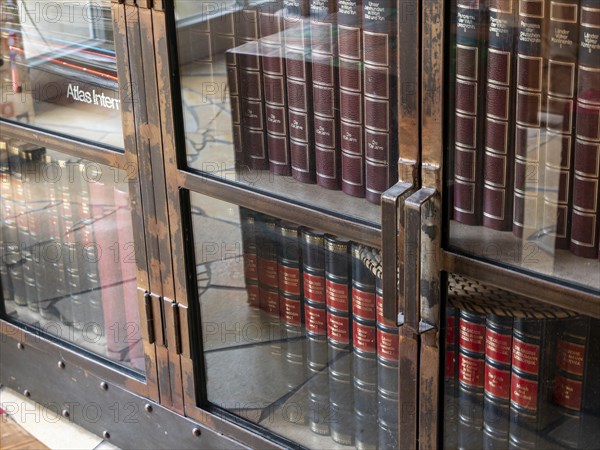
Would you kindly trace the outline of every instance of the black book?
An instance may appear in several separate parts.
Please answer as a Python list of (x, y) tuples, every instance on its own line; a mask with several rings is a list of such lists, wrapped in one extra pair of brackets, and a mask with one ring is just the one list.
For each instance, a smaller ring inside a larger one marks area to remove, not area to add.
[(255, 215), (252, 211), (240, 206), (240, 217), (242, 237), (242, 247), (244, 266), (244, 276), (249, 305), (256, 308), (260, 308), (259, 297), (259, 278), (258, 274), (257, 233)]

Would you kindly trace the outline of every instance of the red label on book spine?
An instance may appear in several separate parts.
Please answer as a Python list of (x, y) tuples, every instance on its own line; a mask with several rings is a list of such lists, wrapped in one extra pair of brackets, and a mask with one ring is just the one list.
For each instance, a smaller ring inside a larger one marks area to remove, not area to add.
[(312, 333), (320, 335), (325, 335), (327, 331), (326, 324), (327, 319), (326, 316), (326, 310), (321, 308), (317, 308), (308, 304), (305, 304), (305, 326), (307, 331)]
[(485, 325), (468, 321), (461, 317), (459, 324), (459, 344), (461, 348), (468, 351), (478, 353), (484, 353), (485, 349)]
[(254, 254), (244, 254), (244, 258), (245, 278), (251, 280), (258, 280), (257, 260), (257, 256)]
[(327, 332), (328, 338), (337, 343), (345, 344), (349, 344), (350, 340), (349, 326), (350, 324), (349, 317), (339, 316), (333, 314), (327, 313)]
[(383, 297), (377, 293), (376, 294), (376, 321), (379, 323), (385, 323), (384, 317), (383, 314)]
[(561, 339), (559, 339), (557, 346), (557, 364), (558, 368), (566, 372), (579, 376), (584, 376), (584, 370), (585, 345), (578, 344)]
[(538, 345), (527, 343), (515, 338), (513, 345), (513, 352), (512, 363), (515, 368), (523, 372), (537, 375), (539, 371), (539, 353), (540, 349)]
[(354, 315), (359, 318), (372, 321), (375, 320), (375, 304), (376, 300), (374, 292), (366, 292), (356, 288), (357, 287), (352, 287), (352, 310)]
[(486, 357), (493, 361), (503, 364), (511, 364), (512, 338), (512, 334), (503, 334), (488, 328), (486, 334), (485, 346), (486, 350), (485, 351)]
[(377, 328), (377, 352), (378, 356), (384, 359), (392, 361), (398, 361), (399, 357), (399, 338), (398, 334), (391, 333), (381, 329), (382, 328)]
[(376, 330), (375, 326), (363, 324), (355, 321), (353, 324), (353, 344), (355, 348), (364, 352), (376, 353)]
[(260, 307), (259, 294), (259, 289), (258, 285), (250, 284), (249, 283), (246, 287), (248, 296), (248, 302), (251, 306), (256, 307)]
[(511, 402), (520, 407), (528, 410), (537, 411), (538, 401), (538, 381), (525, 379), (513, 372), (511, 379), (511, 392), (510, 396)]
[(460, 381), (469, 386), (476, 388), (484, 388), (484, 368), (485, 364), (483, 358), (473, 358), (462, 353), (459, 353), (459, 371), (458, 376)]
[(284, 323), (290, 325), (301, 326), (301, 317), (302, 301), (295, 299), (291, 299), (280, 295), (280, 315)]
[(278, 266), (276, 261), (268, 259), (259, 258), (259, 263), (260, 269), (259, 278), (262, 283), (270, 287), (274, 288), (278, 288), (278, 276), (277, 272)]
[(349, 312), (349, 289), (347, 283), (339, 283), (326, 279), (326, 302), (327, 306), (336, 310), (345, 312)]
[(578, 411), (581, 409), (582, 391), (582, 382), (578, 380), (573, 380), (561, 375), (556, 377), (553, 400), (559, 405), (572, 410)]
[(485, 391), (497, 398), (508, 400), (510, 399), (510, 391), (511, 373), (510, 369), (501, 369), (485, 363)]
[(455, 345), (456, 343), (456, 337), (455, 330), (456, 320), (455, 316), (451, 315), (447, 317), (446, 342), (449, 345)]
[(445, 367), (445, 377), (449, 379), (453, 379), (454, 377), (455, 361), (455, 354), (454, 350), (447, 350), (446, 352)]
[(300, 284), (300, 271), (298, 267), (291, 267), (283, 265), (279, 265), (279, 289), (283, 292), (294, 295), (301, 295)]
[(309, 300), (315, 302), (325, 304), (325, 281), (323, 276), (317, 276), (304, 272), (304, 297)]

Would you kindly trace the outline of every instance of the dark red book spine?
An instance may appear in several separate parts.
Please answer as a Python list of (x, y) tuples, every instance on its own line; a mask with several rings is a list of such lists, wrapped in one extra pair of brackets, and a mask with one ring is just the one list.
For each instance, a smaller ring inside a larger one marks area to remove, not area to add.
[(278, 265), (277, 261), (278, 253), (278, 241), (276, 233), (276, 218), (261, 214), (256, 216), (257, 238), (258, 269), (259, 291), (259, 302), (260, 308), (272, 316), (279, 317), (279, 288)]
[(353, 382), (354, 390), (355, 439), (357, 448), (376, 448), (378, 435), (376, 422), (377, 414), (377, 363), (376, 358), (377, 352), (376, 329), (376, 281), (375, 277), (362, 261), (359, 244), (352, 243), (351, 248), (352, 282), (351, 304), (352, 308), (353, 336), (354, 378)]
[(354, 415), (352, 381), (353, 370), (352, 357), (352, 330), (350, 290), (351, 282), (351, 269), (349, 255), (349, 241), (332, 236), (325, 235), (325, 265), (326, 287), (327, 325), (329, 370), (329, 402), (336, 419), (330, 422), (330, 433), (333, 440), (341, 445), (354, 445)]
[(508, 448), (510, 404), (511, 369), (512, 347), (512, 328), (513, 318), (500, 316), (489, 313), (486, 319), (485, 360), (483, 415), (483, 443), (485, 449), (493, 449)]
[(339, 92), (340, 130), (339, 136), (341, 155), (341, 186), (344, 193), (357, 197), (365, 197), (365, 159), (363, 134), (364, 128), (363, 112), (362, 49), (362, 0), (338, 0), (338, 44), (339, 66), (338, 72)]
[(244, 269), (244, 276), (249, 305), (256, 308), (260, 308), (259, 291), (258, 258), (257, 243), (257, 230), (255, 214), (250, 210), (240, 206), (240, 215), (242, 239), (242, 246)]
[(485, 334), (486, 330), (484, 314), (468, 311), (461, 309), (458, 328), (459, 333), (458, 362), (458, 432), (457, 439), (459, 448), (483, 448), (483, 405), (485, 361)]
[(457, 329), (458, 324), (457, 309), (451, 305), (447, 305), (446, 310), (444, 373), (444, 432), (443, 432), (445, 448), (453, 449), (457, 447), (457, 427), (458, 415), (457, 392), (458, 363), (457, 365), (458, 351)]
[(293, 16), (284, 20), (285, 32), (286, 89), (288, 104), (288, 114), (291, 164), (292, 176), (297, 180), (304, 183), (316, 183), (316, 177), (314, 142), (314, 116), (312, 112), (312, 68), (310, 62), (310, 21), (302, 16)]
[(548, 10), (549, 0), (519, 0), (517, 59), (516, 91), (516, 117), (513, 216), (513, 233), (519, 237), (527, 237), (542, 228), (544, 171), (544, 143), (547, 137), (543, 131), (544, 107), (546, 97), (545, 68), (545, 40), (547, 36)]
[(600, 42), (598, 36), (600, 29), (600, 5), (595, 0), (581, 0), (579, 46), (576, 120), (571, 228), (570, 249), (576, 255), (588, 258), (598, 257), (600, 227)]
[(243, 167), (245, 163), (244, 157), (242, 140), (241, 119), (240, 88), (239, 82), (238, 57), (236, 52), (232, 49), (225, 51), (227, 76), (230, 102), (232, 127), (232, 138), (234, 147), (235, 159), (235, 163), (238, 168)]
[(263, 83), (265, 99), (265, 106), (267, 141), (270, 171), (277, 175), (291, 175), (290, 156), (288, 132), (288, 111), (286, 89), (286, 73), (284, 59), (284, 10), (279, 9), (276, 4), (266, 4), (269, 6), (261, 8), (259, 16), (261, 38), (260, 43), (263, 68)]
[(479, 131), (485, 130), (485, 76), (486, 68), (484, 64), (488, 37), (487, 18), (484, 1), (476, 0), (457, 0), (456, 11), (456, 58), (454, 162), (454, 219), (459, 222), (471, 225), (480, 225), (482, 214), (484, 134)]
[[(514, 101), (516, 89), (514, 82), (515, 71), (514, 58), (516, 46), (516, 25), (518, 0), (489, 0), (489, 30), (487, 62), (485, 141), (483, 184), (483, 224), (488, 227), (503, 231), (512, 229), (513, 176), (514, 118)], [(457, 96), (456, 101), (462, 109), (477, 105), (475, 101)], [(460, 83), (461, 89), (465, 89), (464, 83)], [(475, 94), (474, 88), (468, 94)]]
[(555, 411), (551, 404), (552, 387), (555, 369), (555, 357), (557, 326), (558, 321), (549, 319), (527, 319), (515, 318), (513, 326), (512, 372), (511, 377), (509, 442), (512, 448), (543, 448), (548, 445), (544, 438), (544, 429), (556, 419)]
[(554, 246), (564, 249), (569, 248), (571, 217), (570, 205), (572, 198), (573, 132), (575, 124), (575, 101), (577, 74), (577, 58), (579, 46), (579, 28), (578, 24), (579, 0), (551, 1), (549, 12), (548, 81), (546, 111), (547, 115), (546, 128), (547, 137), (544, 181), (544, 209), (543, 224), (544, 230), (553, 230), (549, 234), (554, 240)]
[(335, 12), (335, 2), (327, 0), (312, 0), (310, 25), (311, 35), (311, 54), (314, 124), (316, 176), (318, 185), (328, 189), (339, 189), (341, 177), (341, 160), (339, 140), (339, 97), (337, 47), (337, 18)]
[[(377, 416), (378, 448), (385, 449), (393, 449), (398, 448), (399, 418), (399, 385), (398, 381), (399, 375), (399, 331), (397, 326), (380, 320), (382, 316), (377, 313), (377, 332), (376, 336), (377, 350)], [(376, 278), (376, 302), (382, 306), (383, 293), (381, 279)], [(383, 311), (379, 307), (377, 311)]]
[(378, 204), (382, 193), (398, 180), (397, 165), (398, 161), (397, 142), (397, 87), (396, 60), (397, 29), (396, 2), (391, 0), (380, 1), (366, 0), (362, 5), (363, 45), (363, 60), (364, 124), (365, 130), (364, 134), (366, 198), (369, 202)]
[(324, 247), (324, 234), (313, 230), (303, 229), (301, 238), (304, 306), (305, 316), (305, 326), (308, 346), (307, 361), (308, 372), (311, 377), (308, 386), (309, 429), (313, 432), (320, 435), (330, 435), (330, 421), (328, 366), (327, 317), (325, 299), (325, 270)]

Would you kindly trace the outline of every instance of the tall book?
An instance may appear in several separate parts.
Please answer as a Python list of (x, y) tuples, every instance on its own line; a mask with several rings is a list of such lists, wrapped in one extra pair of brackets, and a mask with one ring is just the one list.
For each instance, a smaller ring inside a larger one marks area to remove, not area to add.
[(364, 121), (363, 117), (362, 46), (362, 0), (338, 0), (337, 12), (338, 28), (338, 43), (339, 67), (338, 71), (340, 128), (339, 138), (341, 154), (341, 186), (344, 193), (357, 197), (365, 197), (365, 160), (363, 131)]
[(286, 91), (288, 102), (288, 117), (292, 176), (298, 181), (306, 183), (316, 183), (313, 125), (313, 116), (310, 110), (312, 103), (312, 76), (310, 60), (310, 0), (284, 0), (284, 24), (285, 36), (284, 41), (286, 72)]
[(571, 251), (576, 255), (588, 258), (595, 258), (598, 254), (600, 226), (600, 127), (599, 123), (600, 111), (600, 43), (598, 37), (600, 33), (600, 5), (595, 0), (581, 0), (580, 21), (578, 71), (575, 144), (574, 155), (574, 167), (570, 246)]
[(230, 49), (225, 52), (228, 87), (231, 111), (232, 133), (232, 137), (234, 149), (234, 158), (236, 167), (241, 168), (245, 165), (245, 158), (243, 150), (242, 138), (241, 117), (240, 90), (238, 63), (238, 58), (235, 50)]
[(575, 117), (575, 103), (577, 72), (577, 58), (579, 46), (579, 0), (550, 1), (549, 17), (548, 64), (548, 78), (546, 112), (547, 116), (546, 127), (548, 142), (546, 146), (544, 182), (544, 203), (543, 228), (553, 238), (555, 247), (564, 249), (569, 247), (572, 189), (573, 180), (572, 176)]
[(315, 148), (316, 175), (317, 185), (330, 189), (340, 189), (340, 183), (341, 159), (339, 141), (339, 95), (337, 49), (337, 18), (335, 12), (336, 3), (332, 0), (311, 0), (310, 7), (311, 53)]
[(240, 216), (242, 239), (242, 246), (244, 270), (244, 276), (249, 305), (256, 308), (260, 308), (259, 293), (258, 258), (257, 248), (257, 228), (255, 214), (250, 210), (240, 206)]
[(488, 35), (487, 22), (484, 2), (479, 0), (456, 0), (456, 54), (454, 159), (454, 220), (470, 225), (479, 225), (481, 221), (483, 176), (484, 134), (476, 131), (485, 129), (485, 68), (486, 43)]
[[(398, 448), (399, 420), (399, 332), (398, 327), (383, 320), (383, 315), (377, 314), (377, 333), (376, 337), (377, 347), (377, 429), (378, 437), (377, 441), (379, 449), (392, 450)], [(382, 279), (376, 278), (376, 303), (382, 306), (376, 310), (382, 312), (383, 294)]]
[(365, 0), (362, 5), (363, 45), (363, 59), (364, 125), (365, 130), (364, 134), (366, 198), (369, 202), (378, 204), (382, 193), (398, 180), (397, 165), (398, 161), (397, 138), (397, 79), (396, 67), (397, 29), (396, 1), (390, 0), (379, 1)]
[(309, 427), (312, 432), (321, 435), (330, 435), (329, 404), (328, 359), (327, 328), (327, 320), (325, 298), (325, 270), (324, 247), (324, 233), (303, 228), (301, 238), (302, 265), (303, 279), (303, 295), (305, 318), (305, 327), (307, 338), (307, 366), (310, 379), (308, 386)]
[(12, 223), (9, 222), (12, 208), (11, 189), (10, 181), (11, 179), (10, 168), (8, 162), (8, 141), (0, 138), (0, 197), (2, 201), (0, 205), (0, 239), (2, 243), (2, 252), (0, 260), (0, 280), (2, 300), (6, 302), (13, 300), (13, 291), (8, 269), (9, 260), (8, 256), (11, 245), (14, 245), (14, 232), (17, 230), (11, 231)]
[(349, 255), (349, 241), (326, 234), (325, 239), (325, 263), (328, 353), (329, 367), (329, 401), (332, 412), (336, 419), (331, 421), (330, 426), (331, 437), (336, 442), (343, 445), (354, 445), (354, 426), (352, 378), (353, 374), (352, 353), (352, 329), (350, 295), (351, 273)]
[(483, 448), (483, 408), (484, 386), (485, 356), (485, 314), (465, 310), (461, 310), (460, 313), (458, 329), (459, 333), (458, 360), (458, 430), (457, 440), (459, 448)]
[(512, 343), (512, 330), (513, 318), (489, 313), (486, 318), (485, 359), (483, 414), (483, 443), (485, 449), (508, 449), (510, 406), (511, 369)]
[(278, 255), (278, 241), (276, 231), (276, 218), (261, 214), (256, 216), (257, 242), (258, 270), (259, 292), (259, 304), (261, 309), (265, 311), (273, 317), (279, 317), (279, 290), (278, 267), (277, 259)]
[[(514, 57), (516, 46), (516, 35), (514, 31), (516, 27), (518, 0), (489, 0), (489, 26), (487, 56), (487, 82), (485, 94), (487, 98), (485, 114), (485, 139), (483, 183), (483, 224), (488, 227), (502, 231), (511, 229), (512, 225), (513, 180), (514, 118), (514, 100), (516, 91), (514, 82), (515, 70)], [(466, 99), (458, 97), (456, 101), (462, 104)], [(461, 90), (465, 86), (460, 82)]]
[(528, 237), (542, 228), (544, 175), (545, 145), (547, 138), (544, 125), (544, 107), (547, 93), (545, 79), (546, 68), (544, 43), (547, 35), (548, 23), (547, 19), (550, 0), (519, 0), (518, 42), (517, 46), (516, 113), (513, 218), (513, 233), (519, 237)]
[(453, 449), (457, 447), (457, 423), (458, 419), (457, 408), (457, 379), (458, 375), (457, 354), (457, 349), (458, 345), (457, 338), (457, 328), (458, 322), (457, 309), (451, 305), (447, 305), (446, 310), (445, 346), (444, 395), (444, 448)]
[(549, 445), (544, 439), (542, 431), (557, 418), (551, 404), (552, 388), (555, 369), (555, 354), (557, 327), (558, 321), (551, 319), (533, 319), (515, 318), (513, 325), (512, 371), (511, 375), (509, 440), (510, 448), (529, 449), (544, 448)]
[(597, 319), (592, 319), (588, 317), (578, 317), (565, 321), (558, 338), (556, 353), (556, 362), (557, 371), (553, 391), (553, 401), (557, 406), (561, 418), (548, 433), (551, 439), (558, 442), (562, 447), (571, 449), (597, 447), (600, 436), (600, 431), (598, 427), (598, 414), (600, 414), (600, 369), (596, 363), (600, 357), (600, 324)]
[(353, 383), (355, 427), (355, 440), (357, 448), (368, 449), (377, 448), (378, 437), (376, 420), (377, 416), (377, 373), (376, 312), (376, 280), (374, 275), (364, 264), (361, 257), (360, 246), (352, 242), (351, 249), (352, 279), (351, 301), (352, 307), (352, 332), (354, 372)]
[(288, 110), (286, 90), (286, 76), (284, 50), (284, 10), (279, 8), (279, 4), (269, 3), (260, 9), (259, 13), (261, 58), (263, 66), (263, 83), (265, 99), (265, 107), (267, 142), (270, 171), (277, 175), (291, 175), (290, 156), (288, 132)]

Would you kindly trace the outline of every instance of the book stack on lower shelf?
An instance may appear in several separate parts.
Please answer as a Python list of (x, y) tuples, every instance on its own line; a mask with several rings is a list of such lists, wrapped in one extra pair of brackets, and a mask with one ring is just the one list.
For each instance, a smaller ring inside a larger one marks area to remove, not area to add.
[(445, 408), (445, 447), (450, 448), (473, 449), (477, 448), (498, 449), (549, 448), (584, 449), (597, 447), (600, 436), (600, 379), (595, 362), (600, 358), (600, 321), (540, 303), (454, 275), (450, 275), (446, 330), (446, 364), (445, 401), (451, 407)]
[(2, 204), (0, 211), (2, 251), (0, 265), (0, 279), (5, 310), (10, 317), (105, 356), (114, 361), (125, 363), (137, 370), (143, 370), (145, 366), (141, 337), (136, 284), (136, 268), (128, 190), (126, 186), (115, 182), (115, 171), (103, 171), (98, 164), (87, 165), (86, 161), (49, 151), (42, 147), (15, 140), (2, 140), (0, 146)]
[(523, 0), (507, 1), (491, 0), (487, 2), (455, 2), (456, 40), (453, 55), (456, 60), (454, 105), (455, 125), (451, 139), (454, 152), (454, 220), (469, 225), (482, 226), (501, 231), (511, 231), (519, 238), (534, 240), (551, 249), (568, 249), (575, 255), (586, 258), (598, 258), (600, 230), (600, 49), (598, 37), (600, 26), (600, 8), (596, 0), (535, 1)]
[(351, 196), (365, 198), (372, 203), (379, 204), (381, 194), (397, 180), (397, 112), (395, 70), (396, 26), (394, 18), (395, 2), (372, 2), (359, 0), (332, 2), (315, 1), (280, 5), (275, 1), (253, 5), (241, 11), (241, 17), (256, 17), (257, 38), (238, 38), (248, 28), (245, 20), (234, 22), (236, 47), (226, 50), (228, 78), (232, 114), (236, 165), (251, 170), (270, 170), (274, 175), (290, 176), (303, 183), (314, 183), (326, 189), (341, 190)]
[[(306, 389), (307, 414), (303, 423), (315, 434), (330, 437), (336, 444), (366, 448), (396, 448), (398, 426), (398, 329), (395, 324), (387, 324), (376, 311), (382, 311), (381, 281), (363, 262), (372, 250), (348, 240), (275, 219), (240, 207), (246, 290), (249, 305), (270, 316), (269, 322), (278, 324), (281, 334), (281, 352), (271, 354), (284, 359), (289, 370), (288, 386), (295, 391)], [(273, 271), (278, 284), (271, 295), (271, 289), (261, 289), (261, 279), (267, 280)], [(264, 253), (272, 254), (273, 258), (264, 258)]]

